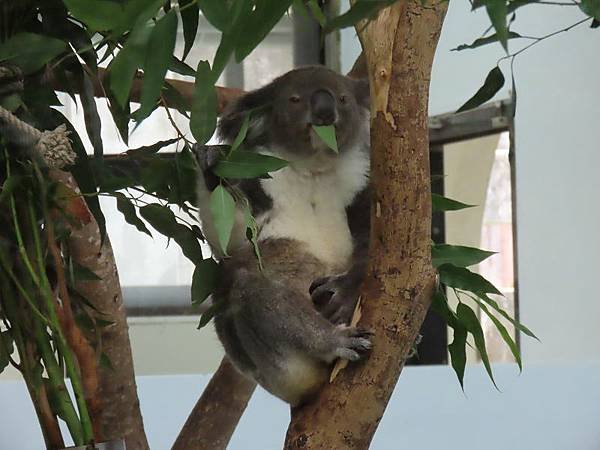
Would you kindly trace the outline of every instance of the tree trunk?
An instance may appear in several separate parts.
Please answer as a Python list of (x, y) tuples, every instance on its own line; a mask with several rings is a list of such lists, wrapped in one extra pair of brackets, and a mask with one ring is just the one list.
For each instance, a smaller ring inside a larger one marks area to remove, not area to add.
[[(145, 434), (138, 400), (128, 328), (116, 264), (108, 236), (102, 242), (98, 226), (90, 212), (86, 211), (89, 216), (89, 222), (81, 227), (72, 229), (68, 243), (73, 259), (93, 272), (101, 279), (97, 281), (80, 281), (75, 288), (98, 310), (104, 315), (104, 319), (114, 322), (100, 330), (102, 351), (109, 360), (112, 367), (99, 367), (98, 397), (100, 401), (100, 426), (102, 438), (107, 441), (125, 439), (127, 450), (145, 450), (149, 448)], [(78, 193), (79, 189), (71, 175), (65, 172), (55, 171), (53, 177)], [(80, 202), (84, 208), (86, 203)]]
[(225, 356), (220, 365), (190, 414), (171, 450), (225, 450), (238, 423), (256, 387), (256, 383), (241, 375), (233, 366)]
[(431, 264), (430, 245), (431, 211), (428, 135), (428, 94), (431, 67), (446, 8), (446, 2), (424, 7), (417, 2), (398, 2), (383, 11), (370, 24), (357, 26), (366, 59), (371, 88), (371, 175), (373, 192), (371, 214), (370, 259), (367, 277), (362, 289), (363, 308), (360, 325), (375, 332), (373, 350), (367, 362), (360, 364), (352, 364), (324, 389), (317, 400), (292, 411), (292, 419), (285, 442), (285, 449), (367, 449), (383, 414), (409, 352), (412, 347), (429, 306), (436, 283), (436, 274)]

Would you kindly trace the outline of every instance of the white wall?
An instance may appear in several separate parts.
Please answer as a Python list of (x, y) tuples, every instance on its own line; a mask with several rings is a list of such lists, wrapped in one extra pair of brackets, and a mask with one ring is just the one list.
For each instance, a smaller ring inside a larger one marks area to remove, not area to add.
[[(516, 118), (517, 217), (520, 308), (522, 321), (538, 335), (542, 343), (523, 338), (522, 345), (525, 360), (531, 362), (590, 360), (600, 360), (600, 304), (597, 285), (598, 257), (600, 250), (600, 210), (597, 206), (600, 189), (600, 147), (597, 128), (600, 115), (600, 32), (582, 26), (538, 44), (517, 58), (515, 70), (518, 99)], [(450, 4), (434, 64), (430, 94), (430, 114), (434, 115), (455, 110), (476, 91), (504, 51), (499, 44), (461, 52), (449, 52), (452, 47), (473, 41), (490, 24), (483, 10), (472, 14), (467, 0), (452, 0)], [(528, 35), (541, 36), (574, 23), (583, 17), (575, 7), (530, 7), (519, 8), (513, 30)], [(348, 70), (360, 51), (354, 30), (345, 30), (342, 36), (342, 70)], [(508, 98), (510, 80), (495, 99)], [(508, 81), (510, 74), (507, 63), (501, 65)], [(520, 48), (516, 42), (511, 42), (511, 50)]]

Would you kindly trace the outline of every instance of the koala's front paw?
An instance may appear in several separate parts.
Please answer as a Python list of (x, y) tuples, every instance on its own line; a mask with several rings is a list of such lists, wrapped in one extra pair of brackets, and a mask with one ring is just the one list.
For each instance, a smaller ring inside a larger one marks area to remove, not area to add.
[(370, 338), (374, 334), (370, 331), (360, 328), (345, 326), (340, 326), (336, 328), (339, 338), (339, 344), (335, 351), (336, 356), (343, 359), (354, 361), (361, 359), (372, 347), (372, 344)]
[(214, 190), (219, 183), (219, 179), (212, 171), (219, 161), (223, 153), (227, 148), (227, 146), (219, 145), (205, 145), (193, 144), (193, 151), (203, 174), (205, 179), (206, 187), (210, 190)]
[(338, 324), (349, 323), (352, 317), (359, 295), (359, 282), (346, 273), (343, 274), (320, 278), (313, 281), (309, 289), (310, 295), (317, 310), (333, 324)]

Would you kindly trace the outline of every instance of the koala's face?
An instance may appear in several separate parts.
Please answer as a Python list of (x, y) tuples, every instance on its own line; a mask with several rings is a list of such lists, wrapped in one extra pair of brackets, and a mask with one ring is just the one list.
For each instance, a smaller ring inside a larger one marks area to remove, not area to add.
[(334, 156), (333, 151), (328, 148), (315, 133), (312, 126), (334, 125), (336, 132), (336, 136), (340, 153), (346, 151), (355, 144), (368, 121), (368, 84), (348, 78), (322, 67), (311, 67), (292, 71), (277, 80), (279, 86), (273, 99), (271, 113), (267, 124), (273, 147), (284, 149), (288, 156), (310, 156), (316, 153), (329, 153)]
[(252, 111), (250, 127), (246, 140), (250, 146), (263, 145), (280, 154), (284, 159), (295, 160), (317, 155), (335, 158), (335, 153), (325, 145), (312, 129), (313, 125), (331, 125), (335, 127), (339, 151), (342, 153), (364, 141), (368, 144), (369, 90), (368, 83), (363, 80), (355, 80), (338, 74), (326, 68), (317, 66), (296, 69), (278, 78), (265, 87), (249, 93), (229, 107), (221, 119), (219, 127), (221, 136), (228, 140), (233, 140), (240, 128), (243, 118), (248, 111)]

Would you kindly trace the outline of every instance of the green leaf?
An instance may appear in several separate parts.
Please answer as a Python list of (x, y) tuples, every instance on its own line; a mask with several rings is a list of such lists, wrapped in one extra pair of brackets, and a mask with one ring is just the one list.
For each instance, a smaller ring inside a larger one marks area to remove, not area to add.
[(202, 315), (198, 324), (197, 329), (200, 329), (207, 325), (214, 316), (224, 309), (225, 305), (223, 301), (219, 301), (212, 304)]
[(72, 16), (82, 21), (92, 29), (99, 31), (109, 30), (115, 25), (115, 20), (123, 15), (123, 7), (118, 3), (113, 1), (101, 0), (63, 0), (69, 11)]
[(82, 281), (98, 281), (102, 279), (89, 268), (78, 263), (74, 261), (72, 261), (71, 269), (72, 273), (73, 282)]
[(101, 122), (96, 103), (94, 93), (94, 89), (93, 84), (88, 74), (82, 70), (80, 99), (82, 106), (86, 130), (94, 151), (94, 156), (98, 158), (102, 157), (103, 153), (103, 143), (101, 135)]
[(473, 310), (470, 307), (463, 303), (459, 303), (457, 307), (457, 315), (461, 323), (464, 325), (468, 332), (472, 334), (475, 345), (481, 357), (482, 361), (489, 376), (495, 387), (498, 388), (495, 382), (486, 347), (484, 334), (481, 325), (477, 316)]
[(26, 32), (22, 32), (14, 35), (0, 45), (0, 62), (9, 62), (20, 67), (22, 71), (26, 74), (32, 73), (37, 71), (54, 58), (64, 52), (67, 48), (66, 42), (49, 36)]
[(586, 14), (592, 17), (598, 22), (600, 19), (600, 0), (582, 0), (579, 4), (579, 8)]
[(246, 151), (238, 151), (233, 153), (225, 159), (220, 160), (212, 171), (221, 178), (256, 178), (271, 172), (277, 171), (287, 165), (287, 161), (272, 156)]
[(221, 31), (226, 30), (230, 22), (230, 16), (226, 7), (227, 3), (220, 0), (202, 0), (199, 4), (203, 14), (207, 21), (216, 28)]
[(141, 106), (134, 114), (134, 119), (139, 122), (149, 116), (156, 106), (157, 101), (160, 95), (166, 73), (171, 63), (176, 40), (177, 30), (177, 16), (175, 10), (171, 10), (157, 22), (152, 31), (147, 46), (144, 67), (144, 75), (141, 96), (140, 100)]
[(179, 138), (174, 138), (166, 140), (159, 141), (154, 144), (148, 146), (144, 146), (132, 149), (126, 151), (127, 156), (131, 158), (142, 158), (150, 156), (156, 153), (165, 147), (173, 144), (180, 140)]
[(505, 79), (499, 67), (494, 67), (488, 74), (482, 87), (466, 102), (457, 110), (457, 113), (475, 108), (479, 106), (494, 97), (494, 96), (503, 86), (505, 82)]
[(110, 89), (119, 105), (124, 108), (127, 102), (134, 77), (138, 69), (143, 66), (144, 59), (146, 52), (146, 47), (154, 25), (153, 23), (145, 23), (136, 27), (131, 33), (124, 46), (119, 52), (116, 57), (111, 63), (109, 67), (109, 83)]
[(456, 374), (462, 389), (464, 390), (464, 377), (466, 362), (467, 329), (460, 323), (456, 323), (453, 328), (453, 341), (448, 347), (451, 360), (451, 364)]
[(432, 212), (448, 211), (452, 211), (464, 209), (473, 207), (476, 205), (470, 205), (433, 193), (431, 194), (432, 202)]
[(171, 209), (166, 206), (155, 204), (149, 204), (139, 209), (141, 216), (155, 228), (160, 233), (174, 240), (181, 248), (185, 256), (195, 264), (203, 260), (201, 248), (194, 232), (189, 228), (177, 222), (176, 218)]
[(431, 247), (433, 267), (438, 267), (444, 264), (449, 263), (461, 267), (466, 267), (477, 264), (482, 261), (495, 254), (495, 252), (481, 250), (481, 249), (471, 247), (445, 244), (436, 244)]
[(205, 144), (212, 136), (216, 126), (217, 112), (217, 98), (210, 67), (207, 61), (201, 61), (198, 65), (193, 97), (191, 113), (190, 126), (192, 134), (198, 144)]
[(213, 259), (206, 259), (197, 263), (193, 275), (191, 289), (191, 294), (192, 304), (197, 305), (205, 301), (208, 296), (212, 293), (217, 286), (219, 265)]
[(127, 223), (136, 227), (138, 231), (143, 232), (152, 237), (152, 235), (143, 222), (137, 215), (135, 207), (131, 201), (123, 193), (117, 192), (115, 194), (117, 205), (117, 209), (123, 214), (124, 218)]
[(244, 216), (246, 227), (246, 234), (247, 238), (252, 244), (255, 255), (257, 257), (259, 268), (262, 272), (263, 268), (262, 258), (258, 244), (258, 231), (259, 233), (257, 222), (252, 214), (249, 202), (246, 198), (245, 200), (244, 207)]
[[(326, 18), (317, 1), (318, 0), (309, 0), (308, 2), (308, 6), (313, 16), (317, 21), (320, 25), (321, 27), (325, 27), (327, 19)], [(302, 2), (298, 2), (301, 3), (302, 5)]]
[(170, 64), (169, 66), (169, 70), (178, 74), (191, 77), (196, 77), (196, 71), (191, 67), (173, 55), (172, 55)]
[(113, 23), (117, 22), (113, 29), (113, 35), (117, 37), (127, 30), (134, 28), (136, 26), (143, 25), (151, 19), (156, 16), (159, 9), (164, 3), (165, 0), (128, 0), (124, 5), (123, 11), (116, 21), (113, 18)]
[(462, 267), (458, 267), (451, 264), (444, 264), (438, 267), (438, 271), (440, 276), (440, 282), (445, 285), (454, 288), (472, 292), (478, 295), (484, 295), (488, 293), (502, 295), (502, 293), (490, 282), (480, 275)]
[(335, 129), (334, 125), (320, 126), (312, 125), (313, 129), (319, 138), (332, 150), (337, 153), (339, 152), (336, 138)]
[(290, 7), (292, 0), (263, 0), (257, 3), (251, 13), (241, 17), (241, 23), (239, 33), (243, 38), (237, 39), (235, 51), (236, 62), (240, 62), (253, 51), (256, 46), (264, 40), (264, 39)]
[(98, 363), (100, 367), (107, 370), (114, 371), (114, 367), (110, 359), (106, 353), (102, 352), (100, 355)]
[(10, 331), (6, 330), (8, 331), (0, 332), (0, 372), (1, 374), (10, 362), (10, 355), (14, 354), (14, 349), (13, 340)]
[(508, 52), (507, 44), (508, 42), (508, 30), (506, 17), (508, 13), (507, 0), (487, 0), (485, 6), (492, 25), (496, 31), (497, 36), (505, 51)]
[[(198, 29), (199, 19), (199, 8), (198, 3), (193, 0), (178, 0), (179, 8), (182, 21), (184, 41), (184, 48), (182, 60), (185, 60), (194, 43)], [(207, 1), (203, 1), (202, 3), (207, 3)]]
[(507, 15), (513, 12), (519, 8), (530, 4), (538, 3), (540, 1), (538, 0), (513, 0), (508, 3), (507, 11)]
[(520, 331), (528, 336), (538, 340), (539, 342), (539, 339), (530, 329), (513, 318), (505, 311), (501, 308), (499, 304), (488, 296), (484, 294), (481, 294), (476, 296), (490, 306)]
[(522, 362), (520, 352), (516, 343), (506, 328), (489, 310), (481, 300), (475, 299), (478, 304), (480, 308), (490, 319), (494, 324), (503, 339), (511, 351), (520, 371), (522, 371)]
[(327, 22), (324, 31), (328, 33), (334, 30), (353, 26), (358, 22), (364, 19), (371, 19), (375, 17), (379, 11), (395, 2), (397, 0), (363, 0), (355, 2), (347, 12), (334, 18)]
[(234, 153), (240, 146), (246, 137), (249, 125), (250, 118), (250, 114), (247, 114), (244, 119), (240, 128), (240, 129), (231, 146), (229, 153)]
[(218, 237), (220, 247), (224, 254), (227, 254), (227, 248), (235, 220), (235, 215), (236, 209), (234, 200), (230, 193), (220, 184), (211, 194), (210, 199), (210, 207), (215, 227)]
[[(470, 44), (462, 44), (455, 48), (451, 49), (451, 51), (460, 51), (468, 49), (472, 49), (493, 43), (498, 41), (498, 35), (499, 34), (495, 33), (489, 36), (477, 39)], [(522, 36), (518, 33), (509, 30), (507, 37), (508, 39), (521, 38)]]

